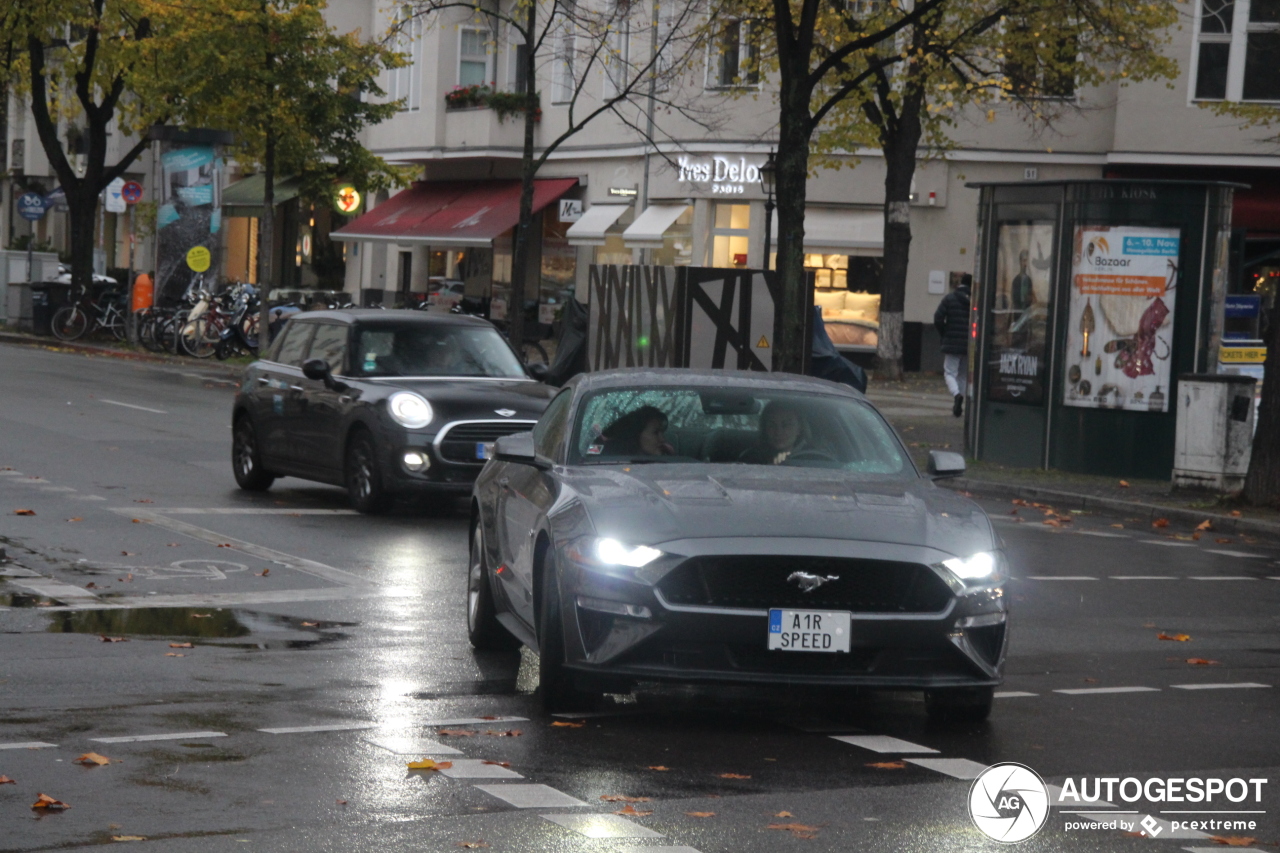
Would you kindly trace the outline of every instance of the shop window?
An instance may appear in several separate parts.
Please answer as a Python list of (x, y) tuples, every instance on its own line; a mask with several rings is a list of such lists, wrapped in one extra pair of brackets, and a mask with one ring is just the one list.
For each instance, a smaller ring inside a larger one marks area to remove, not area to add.
[(707, 86), (715, 88), (756, 85), (759, 81), (759, 50), (758, 23), (747, 20), (731, 20), (722, 23), (710, 47)]
[(1196, 46), (1193, 56), (1194, 98), (1199, 100), (1280, 101), (1280, 62), (1275, 61), (1280, 52), (1280, 0), (1201, 0), (1197, 23)]
[(879, 275), (882, 259), (832, 254), (805, 253), (805, 270), (813, 275), (814, 287), (814, 305), (820, 308), (828, 335), (838, 348), (859, 351), (873, 351), (878, 342), (880, 304)]
[(458, 73), (458, 85), (463, 86), (486, 85), (489, 81), (489, 64), (488, 45), (490, 34), (487, 30), (475, 28), (465, 28), (460, 31)]
[(551, 324), (565, 302), (574, 297), (577, 251), (568, 241), (567, 231), (572, 223), (558, 221), (553, 208), (549, 208), (542, 215), (543, 224), (539, 292), (539, 323)]
[(663, 234), (663, 247), (654, 252), (652, 263), (664, 266), (678, 266), (691, 265), (693, 260), (693, 209), (690, 205), (680, 216)]
[(423, 44), (423, 25), (420, 17), (409, 17), (412, 13), (412, 7), (405, 6), (403, 13), (405, 17), (396, 36), (394, 49), (405, 55), (407, 61), (404, 66), (390, 70), (387, 90), (388, 96), (392, 101), (401, 100), (401, 110), (412, 111), (420, 109)]
[(712, 236), (712, 266), (722, 268), (743, 268), (747, 267), (750, 250), (750, 240), (749, 235), (751, 206), (746, 204), (716, 204)]

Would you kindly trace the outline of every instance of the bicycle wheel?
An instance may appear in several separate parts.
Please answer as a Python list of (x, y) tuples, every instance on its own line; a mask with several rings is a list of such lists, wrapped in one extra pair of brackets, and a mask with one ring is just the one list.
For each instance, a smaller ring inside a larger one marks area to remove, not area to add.
[(180, 330), (179, 339), (182, 351), (191, 356), (202, 359), (211, 357), (215, 351), (219, 338), (216, 326), (205, 317), (201, 317), (184, 325)]
[(51, 322), (51, 329), (54, 336), (63, 341), (72, 341), (84, 335), (89, 327), (89, 316), (79, 305), (68, 305), (55, 312)]
[(116, 340), (122, 342), (126, 340), (127, 336), (127, 327), (126, 318), (119, 308), (111, 305), (106, 311), (100, 321), (100, 327), (109, 330)]
[(166, 318), (160, 330), (160, 340), (163, 345), (164, 351), (176, 354), (183, 352), (180, 341), (181, 333), (187, 322), (187, 310), (178, 311)]

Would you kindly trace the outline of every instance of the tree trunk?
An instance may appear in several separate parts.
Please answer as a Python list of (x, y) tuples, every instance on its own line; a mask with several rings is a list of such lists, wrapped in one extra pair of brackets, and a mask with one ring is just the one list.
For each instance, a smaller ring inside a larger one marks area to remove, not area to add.
[(507, 310), (507, 336), (511, 345), (522, 359), (525, 327), (524, 303), (527, 286), (527, 271), (531, 250), (533, 215), (534, 179), (537, 170), (534, 162), (535, 114), (537, 98), (534, 47), (537, 22), (537, 3), (529, 2), (525, 28), (528, 48), (525, 52), (525, 89), (524, 134), (521, 165), (521, 192), (519, 210), (519, 221), (514, 232), (511, 282)]
[(97, 196), (91, 190), (87, 180), (80, 179), (71, 187), (63, 186), (67, 197), (70, 240), (70, 249), (73, 286), (89, 291), (93, 281), (94, 243), (97, 215)]
[(1267, 354), (1264, 366), (1264, 378), (1256, 428), (1249, 465), (1242, 496), (1246, 502), (1256, 505), (1280, 506), (1280, 299), (1269, 313), (1268, 330), (1266, 336)]
[(916, 166), (916, 156), (922, 130), (919, 112), (923, 105), (923, 98), (914, 93), (903, 99), (897, 121), (891, 131), (882, 132), (881, 140), (886, 166), (884, 215), (885, 219), (883, 261), (880, 279), (881, 298), (877, 350), (876, 373), (879, 379), (887, 381), (901, 381), (903, 377), (903, 317), (911, 235), (910, 218), (911, 186)]
[(780, 62), (780, 115), (778, 149), (776, 155), (776, 198), (778, 221), (776, 268), (780, 285), (780, 301), (777, 305), (777, 336), (773, 358), (773, 370), (804, 374), (810, 342), (806, 338), (806, 313), (809, 303), (804, 265), (804, 226), (809, 154), (810, 92), (805, 83), (808, 56)]
[(270, 308), (268, 300), (272, 273), (275, 205), (274, 199), (275, 157), (275, 136), (273, 131), (267, 130), (263, 167), (264, 184), (262, 213), (259, 219), (258, 262), (259, 323), (258, 336), (259, 355), (264, 353), (271, 342), (270, 327)]

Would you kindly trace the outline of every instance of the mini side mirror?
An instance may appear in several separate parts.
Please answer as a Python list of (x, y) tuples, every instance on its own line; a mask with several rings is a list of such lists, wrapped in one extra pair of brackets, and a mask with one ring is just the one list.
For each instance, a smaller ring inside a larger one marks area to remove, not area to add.
[(927, 468), (929, 475), (937, 479), (961, 476), (965, 473), (966, 463), (962, 454), (952, 452), (935, 450), (929, 452)]
[(539, 362), (526, 365), (525, 370), (526, 374), (531, 378), (541, 382), (546, 382), (550, 373), (549, 368), (546, 364)]
[(324, 381), (328, 379), (330, 375), (330, 366), (324, 359), (316, 358), (312, 358), (303, 363), (302, 368), (303, 375), (308, 379), (315, 381)]

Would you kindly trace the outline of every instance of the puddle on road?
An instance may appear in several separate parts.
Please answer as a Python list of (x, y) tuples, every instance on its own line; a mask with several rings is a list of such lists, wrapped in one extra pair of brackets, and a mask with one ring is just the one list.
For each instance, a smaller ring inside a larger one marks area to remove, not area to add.
[(21, 593), (5, 593), (0, 595), (0, 606), (16, 608), (32, 608), (44, 606), (52, 606), (57, 603), (46, 597), (33, 594)]
[(345, 638), (345, 634), (335, 629), (351, 627), (359, 623), (313, 620), (239, 609), (193, 608), (156, 608), (72, 611), (52, 613), (47, 630), (56, 633), (81, 633), (142, 638), (178, 638), (214, 641), (250, 639), (240, 643), (210, 642), (216, 645), (238, 648), (307, 648)]

